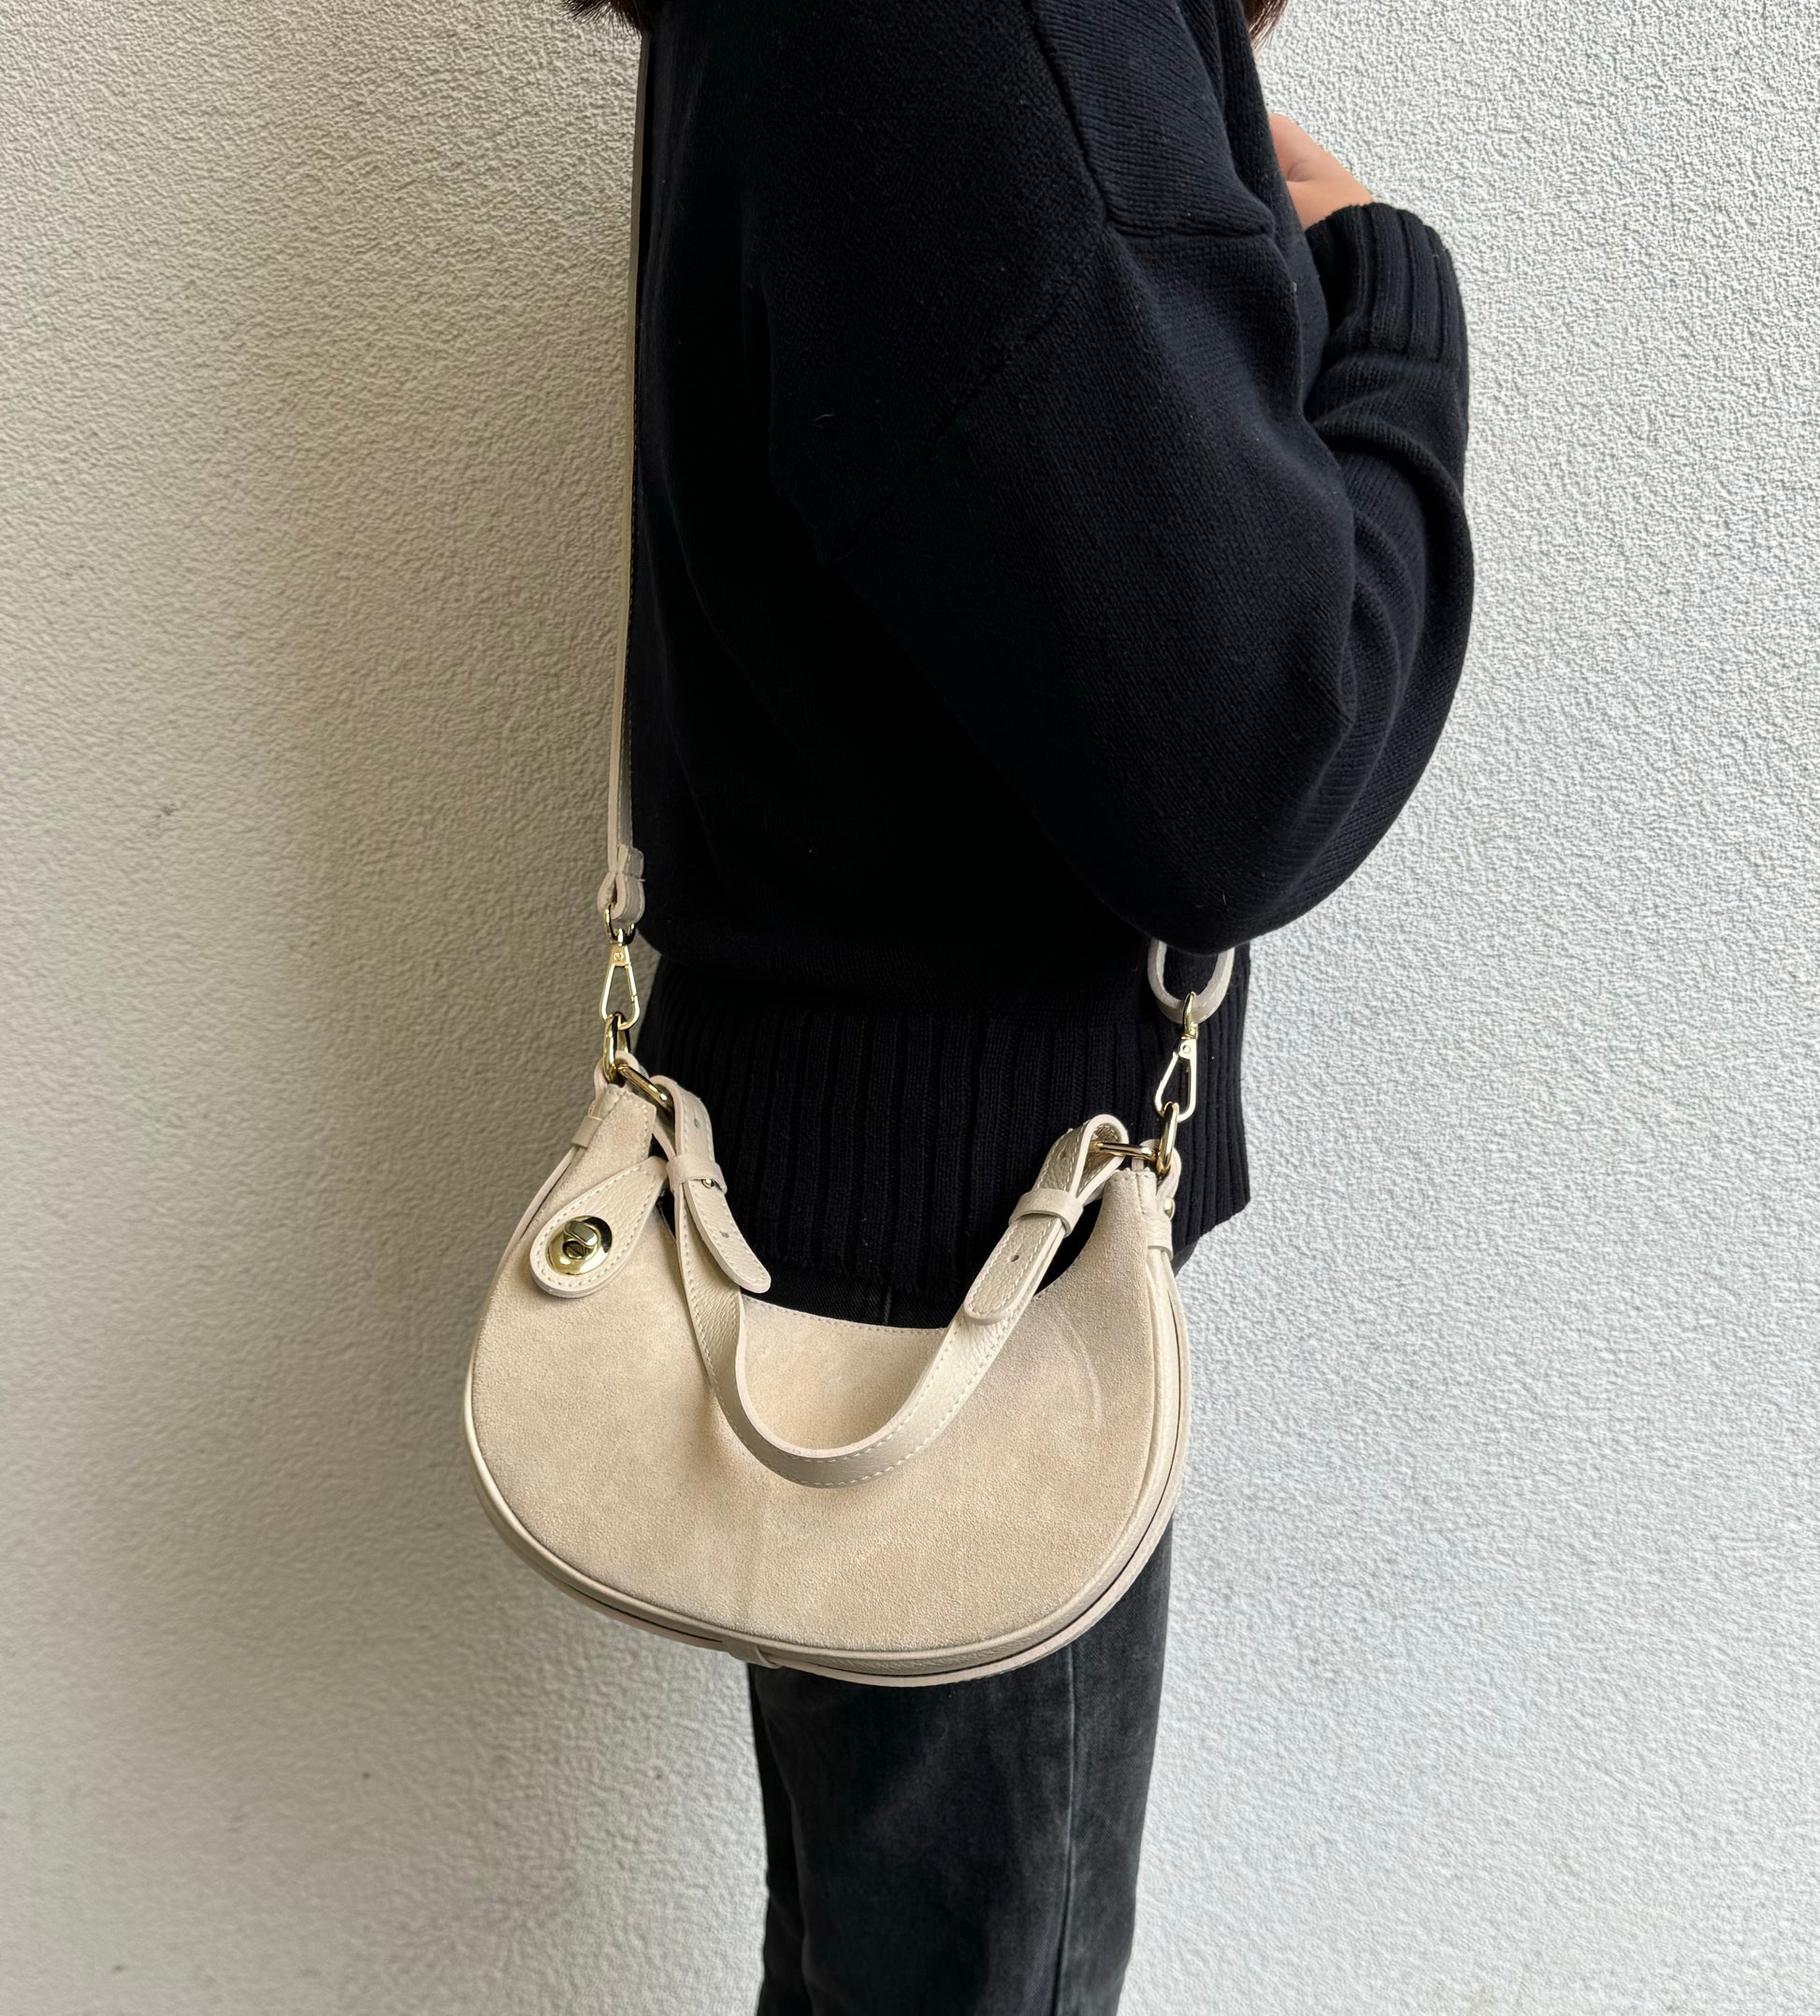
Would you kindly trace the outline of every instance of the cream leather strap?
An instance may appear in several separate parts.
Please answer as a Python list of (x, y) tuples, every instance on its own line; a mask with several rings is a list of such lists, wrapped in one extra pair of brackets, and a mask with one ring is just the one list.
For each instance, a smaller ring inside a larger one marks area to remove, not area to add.
[[(658, 1121), (653, 1130), (670, 1163), (670, 1183), (675, 1205), (675, 1229), (680, 1253), (705, 1255), (723, 1276), (737, 1288), (762, 1294), (771, 1287), (769, 1273), (746, 1242), (732, 1215), (722, 1174), (714, 1157), (712, 1125), (704, 1102), (669, 1079), (660, 1077), (653, 1081), (670, 1094), (672, 1104), (667, 1126)], [(686, 1283), (689, 1267), (686, 1257), (684, 1267)]]
[(636, 461), (636, 368), (648, 37), (640, 36), (630, 184), (630, 226), (628, 239), (625, 321), (625, 359), (622, 379), (625, 468), (619, 516), (620, 543), (625, 568), (617, 617), (617, 644), (610, 708), (608, 798), (609, 865), (597, 900), (609, 931), (631, 931), (643, 913), (643, 858), (633, 842), (629, 742), (626, 727), (626, 694), (630, 607), (632, 595)]
[(731, 1430), (749, 1451), (776, 1474), (798, 1484), (826, 1488), (863, 1483), (906, 1462), (934, 1441), (975, 1390), (1028, 1307), (1067, 1233), (1119, 1165), (1093, 1149), (1101, 1143), (1124, 1142), (1124, 1130), (1115, 1117), (1102, 1115), (1069, 1131), (1050, 1149), (1036, 1185), (1018, 1202), (1006, 1231), (989, 1255), (910, 1392), (890, 1418), (867, 1437), (837, 1447), (813, 1448), (789, 1443), (768, 1430), (754, 1410), (747, 1375), (747, 1316), (743, 1288), (769, 1282), (734, 1225), (724, 1197), (703, 1174), (713, 1167), (711, 1126), (701, 1102), (670, 1078), (658, 1078), (675, 1105), (671, 1127), (655, 1126), (659, 1146), (671, 1159), (672, 1191), (681, 1189), (674, 1215), (678, 1256), (691, 1324), (714, 1395)]
[[(608, 869), (597, 900), (607, 929), (630, 933), (643, 913), (643, 857), (633, 842), (630, 752), (626, 722), (627, 654), (632, 585), (636, 453), (636, 369), (648, 36), (640, 39), (631, 176), (625, 317), (626, 351), (622, 378), (626, 461), (619, 518), (620, 541), (626, 570), (618, 613), (618, 645), (611, 704), (608, 823), (611, 850)], [(1158, 940), (1151, 944), (1147, 972), (1151, 991), (1163, 1014), (1177, 1025), (1183, 1021), (1184, 1001), (1168, 990), (1164, 978), (1165, 946)], [(1195, 997), (1197, 1018), (1204, 1022), (1221, 1005), (1230, 979), (1235, 954), (1229, 949), (1221, 953), (1209, 982)]]
[[(1167, 986), (1164, 975), (1167, 948), (1162, 940), (1151, 941), (1147, 971), (1151, 992), (1163, 1015), (1178, 1025), (1184, 1020), (1185, 998), (1175, 996)], [(1196, 1020), (1204, 1024), (1221, 1006), (1228, 990), (1235, 957), (1235, 948), (1227, 948), (1220, 954), (1207, 984), (1193, 994)]]

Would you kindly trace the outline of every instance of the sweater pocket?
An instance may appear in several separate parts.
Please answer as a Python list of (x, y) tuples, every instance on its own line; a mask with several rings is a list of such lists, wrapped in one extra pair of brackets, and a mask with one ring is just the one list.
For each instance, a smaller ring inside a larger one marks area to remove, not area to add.
[(1264, 233), (1275, 229), (1274, 213), (1237, 173), (1222, 108), (1208, 65), (1176, 0), (1025, 0), (1036, 33), (1068, 106), (1083, 154), (1114, 224), (1128, 232)]

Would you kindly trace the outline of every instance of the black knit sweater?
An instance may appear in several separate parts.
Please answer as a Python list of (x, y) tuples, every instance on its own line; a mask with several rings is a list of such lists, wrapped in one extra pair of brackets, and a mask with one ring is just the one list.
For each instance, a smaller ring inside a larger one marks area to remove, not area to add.
[[(1466, 427), (1466, 331), (1448, 252), (1420, 219), (1381, 203), (1342, 209), (1304, 235), (1277, 166), (1240, 0), (665, 0), (650, 46), (630, 691), (638, 837), (646, 856), (647, 935), (664, 955), (639, 1054), (707, 1100), (736, 1211), (760, 1254), (779, 1264), (958, 1293), (1058, 1132), (1103, 1108), (1141, 1131), (1169, 1034), (1142, 978), (1147, 939), (1166, 940), (1176, 986), (1310, 909), (1355, 870), (1395, 819), (1433, 752), (1460, 674), (1472, 590), (1462, 480)], [(1200, 1110), (1187, 1126), (1178, 1236), (1190, 1240), (1248, 1201), (1238, 1064), (1249, 950), (1204, 1037)]]

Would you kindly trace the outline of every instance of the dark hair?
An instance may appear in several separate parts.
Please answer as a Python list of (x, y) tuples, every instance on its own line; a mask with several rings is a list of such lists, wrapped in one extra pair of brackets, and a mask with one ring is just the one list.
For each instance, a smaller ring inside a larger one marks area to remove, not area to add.
[[(571, 0), (571, 5), (577, 13), (590, 12), (604, 4), (633, 27), (643, 32), (650, 23), (658, 0)], [(1289, 0), (1244, 0), (1246, 17), (1253, 41), (1260, 39), (1275, 28), (1286, 8)]]

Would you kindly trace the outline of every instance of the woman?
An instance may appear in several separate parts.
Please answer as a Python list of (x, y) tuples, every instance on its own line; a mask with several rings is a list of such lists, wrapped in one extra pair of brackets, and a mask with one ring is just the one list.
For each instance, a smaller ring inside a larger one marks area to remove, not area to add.
[[(706, 1100), (741, 1218), (787, 1304), (869, 1321), (944, 1324), (1052, 1139), (1090, 1111), (1141, 1117), (1170, 1037), (1145, 984), (1146, 941), (1165, 940), (1178, 993), (1239, 947), (1232, 986), (1208, 1025), (1176, 1220), (1178, 1254), (1248, 1200), (1238, 1071), (1250, 942), (1305, 914), (1354, 871), (1397, 816), (1437, 744), (1465, 655), (1472, 571), (1461, 491), (1466, 425), (1466, 338), (1449, 254), (1417, 217), (1381, 203), (1263, 99), (1250, 46), (1278, 1), (1114, 0), (613, 0), (648, 36), (635, 579), (628, 678), (649, 934), (664, 954), (640, 1055)], [(1015, 2016), (1115, 2009), (1130, 1948), (1167, 1615), (1167, 1541), (1119, 1606), (1065, 1650), (995, 1678), (901, 1691), (753, 1668), (748, 1681), (770, 1856), (761, 2015)]]

